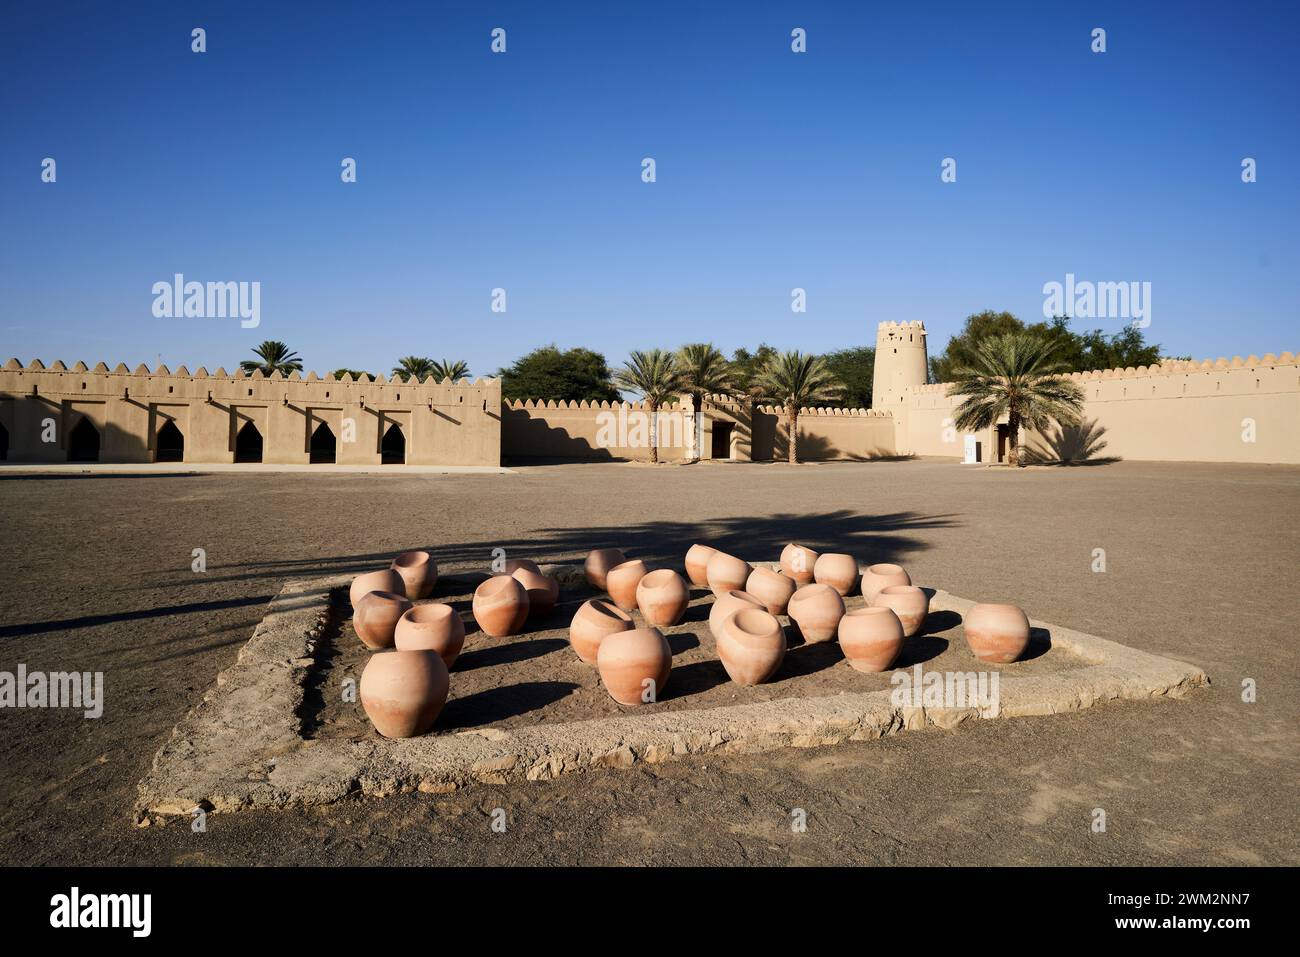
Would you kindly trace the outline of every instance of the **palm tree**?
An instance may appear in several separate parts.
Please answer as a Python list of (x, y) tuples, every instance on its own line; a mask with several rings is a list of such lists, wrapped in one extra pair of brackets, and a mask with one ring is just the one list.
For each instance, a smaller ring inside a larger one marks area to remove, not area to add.
[(1057, 357), (1058, 342), (1041, 336), (1023, 333), (1010, 333), (985, 339), (976, 348), (969, 364), (955, 371), (956, 383), (948, 394), (966, 397), (954, 412), (955, 424), (961, 431), (976, 431), (993, 426), (1005, 413), (1008, 421), (1008, 465), (1019, 467), (1019, 432), (1022, 425), (1041, 431), (1053, 420), (1063, 425), (1076, 425), (1082, 417), (1083, 393), (1078, 386), (1061, 376), (1064, 367)]
[(710, 343), (694, 343), (681, 346), (675, 359), (681, 379), (680, 390), (691, 395), (695, 426), (694, 461), (700, 460), (703, 437), (703, 418), (702, 413), (703, 397), (707, 394), (723, 392), (731, 388), (732, 382), (730, 365), (722, 354)]
[(658, 408), (680, 391), (681, 381), (675, 355), (659, 349), (653, 349), (645, 352), (636, 351), (630, 352), (628, 364), (613, 373), (613, 380), (618, 389), (640, 393), (650, 409), (650, 456), (652, 464), (658, 462)]
[(268, 339), (252, 350), (259, 358), (255, 360), (243, 360), (240, 364), (242, 369), (249, 374), (259, 370), (268, 377), (276, 371), (286, 376), (294, 371), (302, 371), (303, 363), (297, 353), (290, 350), (284, 342)]
[(789, 351), (773, 356), (758, 374), (755, 383), (769, 399), (783, 406), (787, 418), (788, 436), (788, 460), (790, 464), (797, 464), (798, 418), (800, 409), (817, 403), (836, 400), (843, 392), (843, 387), (835, 377), (822, 357), (797, 351)]
[(413, 355), (398, 359), (398, 365), (393, 368), (391, 373), (393, 377), (401, 376), (408, 381), (412, 379), (422, 383), (433, 371), (433, 361), (428, 358), (418, 357)]
[(468, 364), (463, 360), (457, 360), (451, 363), (444, 359), (440, 361), (432, 360), (430, 370), (437, 382), (446, 379), (456, 382), (462, 379), (469, 378), (470, 372)]

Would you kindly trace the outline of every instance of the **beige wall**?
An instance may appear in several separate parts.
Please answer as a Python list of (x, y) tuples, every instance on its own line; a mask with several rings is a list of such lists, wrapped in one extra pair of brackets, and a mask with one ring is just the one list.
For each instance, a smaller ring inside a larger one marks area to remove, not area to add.
[[(252, 421), (262, 436), (265, 463), (302, 464), (308, 463), (311, 433), (323, 421), (334, 431), (338, 464), (380, 464), (383, 431), (396, 422), (405, 437), (406, 464), (447, 465), (498, 465), (500, 460), (500, 381), (409, 383), (379, 379), (352, 382), (295, 373), (288, 377), (198, 372), (117, 368), (111, 371), (102, 363), (89, 370), (81, 362), (69, 369), (59, 362), (47, 370), (37, 361), (24, 368), (14, 359), (0, 369), (0, 422), (9, 432), (8, 460), (24, 462), (60, 462), (69, 459), (69, 438), (80, 419), (87, 417), (100, 433), (100, 462), (155, 462), (158, 430), (171, 418), (184, 436), (184, 462), (233, 462), (237, 429), (244, 421)], [(41, 440), (48, 419), (55, 421), (55, 442)], [(355, 441), (345, 441), (345, 421), (353, 423)]]

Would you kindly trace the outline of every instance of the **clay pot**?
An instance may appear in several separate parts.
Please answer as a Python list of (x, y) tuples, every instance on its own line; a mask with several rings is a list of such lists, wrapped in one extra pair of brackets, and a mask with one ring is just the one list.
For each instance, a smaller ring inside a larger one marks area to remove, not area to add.
[(898, 585), (908, 585), (912, 584), (910, 577), (906, 571), (899, 565), (887, 563), (870, 565), (862, 575), (861, 582), (861, 591), (868, 604), (873, 603), (876, 596), (883, 588)]
[(911, 637), (919, 631), (924, 623), (928, 613), (929, 597), (925, 591), (918, 587), (910, 585), (888, 586), (880, 591), (872, 602), (872, 606), (892, 608), (902, 624), (904, 637)]
[(614, 548), (592, 550), (586, 558), (584, 568), (587, 581), (592, 587), (604, 592), (607, 587), (606, 578), (610, 570), (627, 561), (626, 557), (620, 549)]
[(889, 607), (876, 605), (857, 609), (844, 615), (838, 626), (838, 637), (841, 648), (850, 665), (860, 672), (880, 672), (890, 669), (899, 656), (904, 643), (904, 627), (897, 614)]
[(698, 543), (692, 545), (688, 550), (685, 557), (685, 569), (689, 580), (694, 586), (707, 587), (707, 563), (717, 553), (717, 549)]
[(1030, 637), (1030, 625), (1025, 612), (1017, 606), (1009, 604), (975, 604), (965, 616), (963, 624), (966, 640), (973, 654), (980, 660), (995, 663), (1009, 663), (1018, 659), (1027, 648)]
[(403, 614), (412, 607), (412, 603), (398, 592), (372, 591), (362, 596), (353, 607), (353, 628), (365, 646), (374, 650), (393, 647), (396, 625)]
[(399, 650), (372, 655), (363, 670), (359, 685), (360, 702), (379, 734), (391, 738), (408, 738), (424, 733), (434, 724), (445, 703), (449, 690), (448, 670), (439, 655), (431, 651)]
[(636, 588), (636, 604), (647, 624), (659, 627), (667, 627), (679, 623), (684, 615), (689, 601), (689, 588), (685, 580), (674, 571), (665, 569), (650, 572), (641, 579)]
[(405, 596), (414, 600), (428, 597), (432, 592), (436, 584), (438, 576), (438, 567), (428, 552), (415, 550), (401, 553), (393, 560), (391, 567), (403, 579)]
[(559, 597), (559, 584), (555, 579), (524, 567), (520, 567), (511, 573), (511, 577), (523, 585), (528, 594), (529, 604), (529, 617), (543, 618), (550, 614), (554, 609)]
[(592, 599), (583, 603), (575, 614), (569, 630), (570, 643), (581, 660), (589, 664), (596, 664), (599, 644), (609, 635), (617, 632), (633, 630), (635, 626), (631, 616), (610, 602)]
[(597, 655), (597, 664), (602, 682), (613, 699), (623, 705), (637, 705), (654, 701), (661, 697), (671, 671), (672, 655), (667, 641), (657, 628), (650, 627), (610, 633), (600, 643)]
[(508, 575), (496, 575), (481, 583), (475, 591), (472, 604), (474, 618), (483, 632), (492, 637), (500, 637), (516, 634), (521, 630), (529, 613), (529, 599), (527, 590), (518, 580)]
[(837, 591), (842, 597), (850, 594), (858, 579), (858, 564), (855, 557), (842, 553), (823, 553), (817, 558), (814, 568), (814, 580), (818, 583), (829, 585)]
[(465, 642), (465, 629), (461, 617), (451, 606), (441, 603), (429, 603), (410, 608), (398, 619), (393, 642), (398, 650), (417, 650), (432, 651), (438, 654), (448, 670), (453, 666)]
[(355, 610), (359, 600), (366, 594), (372, 591), (390, 592), (405, 596), (405, 583), (400, 575), (391, 568), (378, 571), (364, 573), (354, 578), (350, 586), (349, 595), (350, 602)]
[(744, 589), (752, 569), (747, 562), (718, 550), (709, 559), (706, 566), (706, 582), (716, 596), (728, 591)]
[(729, 615), (745, 608), (765, 609), (764, 604), (756, 597), (744, 591), (735, 590), (724, 593), (716, 598), (712, 604), (708, 620), (710, 631), (716, 640), (719, 635), (722, 621)]
[(636, 610), (636, 590), (640, 582), (650, 571), (642, 560), (632, 560), (620, 564), (609, 571), (606, 577), (606, 590), (617, 606), (626, 611)]
[(800, 585), (812, 583), (814, 579), (815, 564), (819, 556), (816, 552), (809, 548), (793, 543), (788, 543), (784, 548), (780, 556), (781, 572)]
[(745, 587), (745, 591), (759, 600), (770, 614), (775, 615), (786, 614), (788, 602), (793, 595), (797, 586), (791, 578), (764, 567), (758, 567), (750, 574)]
[(739, 685), (752, 686), (768, 680), (776, 672), (783, 660), (786, 650), (786, 640), (782, 626), (775, 616), (758, 608), (743, 608), (726, 615), (722, 620), (716, 642), (718, 656), (731, 679)]
[(527, 559), (510, 559), (505, 562), (503, 566), (503, 574), (509, 575), (513, 576), (516, 571), (523, 569), (540, 574), (540, 569), (538, 565), (535, 561)]
[(794, 593), (788, 605), (788, 615), (798, 627), (806, 643), (818, 643), (834, 640), (840, 619), (845, 615), (844, 601), (835, 589), (828, 585), (818, 583), (803, 586)]

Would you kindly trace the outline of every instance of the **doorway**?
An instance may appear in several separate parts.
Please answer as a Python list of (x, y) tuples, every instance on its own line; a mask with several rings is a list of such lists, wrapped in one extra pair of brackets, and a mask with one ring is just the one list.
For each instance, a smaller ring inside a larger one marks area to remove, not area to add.
[(68, 445), (68, 460), (74, 462), (95, 462), (99, 460), (100, 448), (100, 433), (86, 416), (82, 416), (69, 434)]
[(711, 459), (728, 459), (732, 457), (731, 447), (734, 423), (714, 420), (711, 425)]
[(1008, 425), (1004, 424), (999, 424), (996, 431), (997, 451), (996, 462), (1007, 462), (1008, 430)]
[(381, 464), (404, 464), (406, 455), (406, 444), (404, 435), (399, 425), (395, 423), (390, 425), (384, 434), (381, 445)]
[(182, 462), (184, 458), (184, 436), (173, 420), (168, 419), (158, 432), (155, 457), (156, 462)]
[(337, 444), (335, 435), (327, 423), (321, 422), (313, 432), (310, 440), (309, 459), (310, 464), (331, 464), (336, 462)]
[(263, 439), (259, 430), (252, 421), (248, 419), (239, 430), (236, 437), (234, 462), (239, 463), (261, 463), (263, 458)]

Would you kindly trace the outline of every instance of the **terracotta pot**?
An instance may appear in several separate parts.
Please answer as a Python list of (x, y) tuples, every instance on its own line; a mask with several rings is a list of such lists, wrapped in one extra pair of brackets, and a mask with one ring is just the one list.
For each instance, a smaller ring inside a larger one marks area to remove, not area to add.
[(636, 604), (647, 624), (658, 627), (667, 627), (679, 623), (684, 616), (689, 600), (689, 587), (684, 579), (674, 571), (664, 569), (650, 572), (641, 579), (636, 588)]
[(814, 568), (814, 580), (818, 583), (829, 585), (843, 597), (851, 593), (858, 580), (858, 563), (856, 557), (842, 553), (823, 553), (817, 558)]
[(538, 565), (535, 561), (527, 559), (508, 559), (503, 566), (503, 574), (509, 575), (513, 576), (516, 571), (523, 569), (540, 574), (540, 569)]
[(636, 609), (636, 590), (640, 582), (650, 571), (642, 560), (631, 560), (616, 566), (608, 572), (606, 579), (606, 589), (611, 598), (622, 610), (631, 611)]
[(800, 585), (812, 583), (814, 579), (815, 564), (819, 556), (816, 552), (809, 548), (793, 543), (788, 543), (784, 548), (780, 556), (781, 572)]
[(1017, 606), (1009, 604), (975, 604), (964, 617), (963, 626), (966, 639), (973, 654), (980, 660), (995, 663), (1009, 663), (1018, 659), (1027, 648), (1030, 638), (1030, 625), (1025, 612)]
[(619, 703), (625, 705), (637, 705), (654, 701), (661, 697), (671, 671), (672, 655), (667, 641), (657, 628), (651, 627), (611, 633), (600, 642), (597, 656), (597, 664), (602, 681), (610, 695)]
[(719, 551), (710, 557), (706, 567), (706, 582), (716, 596), (728, 591), (744, 589), (752, 569), (748, 563), (734, 556)]
[(592, 587), (604, 592), (607, 587), (606, 578), (610, 570), (627, 561), (626, 557), (620, 549), (614, 548), (592, 550), (586, 558), (584, 568), (587, 581)]
[(631, 616), (610, 602), (592, 599), (583, 603), (575, 614), (569, 630), (570, 643), (581, 660), (590, 664), (596, 664), (599, 644), (609, 635), (617, 632), (633, 630), (635, 626)]
[(354, 578), (350, 586), (349, 599), (354, 609), (361, 597), (372, 591), (390, 592), (405, 596), (405, 583), (399, 574), (391, 568), (378, 571), (364, 573)]
[(685, 557), (685, 568), (689, 581), (694, 585), (700, 587), (708, 587), (707, 566), (709, 561), (718, 550), (709, 546), (697, 543), (692, 545), (688, 550)]
[(431, 651), (399, 650), (373, 655), (366, 664), (359, 683), (360, 702), (379, 734), (391, 738), (405, 738), (420, 735), (432, 727), (444, 705), (449, 691), (449, 677), (447, 669), (439, 655)]
[(465, 631), (463, 622), (458, 612), (450, 606), (442, 603), (429, 603), (409, 608), (397, 622), (394, 638), (395, 647), (399, 650), (416, 650), (433, 651), (439, 655), (448, 669), (452, 668), (465, 643)]
[(719, 658), (731, 679), (739, 685), (752, 686), (767, 681), (778, 670), (786, 651), (786, 640), (782, 626), (775, 616), (758, 608), (743, 608), (726, 615), (722, 620), (716, 643)]
[(918, 586), (905, 585), (884, 587), (877, 595), (871, 605), (890, 608), (895, 612), (903, 626), (905, 638), (913, 636), (922, 628), (928, 613), (929, 595)]
[(428, 597), (433, 591), (438, 578), (438, 567), (428, 552), (416, 550), (400, 553), (394, 560), (391, 567), (403, 579), (405, 596), (412, 599), (420, 599)]
[(775, 615), (786, 614), (789, 600), (793, 595), (797, 586), (791, 578), (764, 567), (758, 567), (750, 574), (745, 587), (745, 591), (759, 600), (770, 614)]
[(525, 587), (510, 575), (496, 575), (481, 583), (475, 591), (472, 604), (474, 618), (483, 632), (492, 637), (501, 637), (516, 634), (522, 629), (529, 612), (529, 597)]
[(412, 607), (412, 603), (398, 592), (372, 591), (362, 596), (353, 608), (353, 628), (365, 646), (373, 650), (393, 647), (396, 625), (403, 614)]
[(796, 591), (789, 602), (788, 615), (796, 623), (806, 643), (818, 643), (834, 640), (840, 619), (845, 615), (845, 608), (843, 600), (836, 590), (828, 585), (818, 583), (803, 586)]
[(908, 585), (912, 584), (910, 577), (906, 571), (899, 565), (887, 563), (870, 565), (861, 577), (861, 592), (870, 605), (877, 595), (883, 588), (897, 585)]
[(840, 621), (838, 628), (839, 643), (846, 658), (854, 669), (864, 672), (880, 672), (890, 669), (899, 656), (904, 643), (904, 630), (902, 622), (892, 608), (881, 606), (870, 606), (849, 611)]
[(756, 597), (744, 591), (728, 591), (719, 596), (713, 601), (708, 620), (710, 632), (716, 640), (720, 632), (721, 623), (728, 615), (745, 608), (765, 609), (764, 604)]
[(523, 586), (527, 592), (529, 601), (529, 616), (540, 619), (550, 614), (554, 609), (559, 597), (559, 584), (555, 579), (522, 567), (513, 572), (511, 576)]

